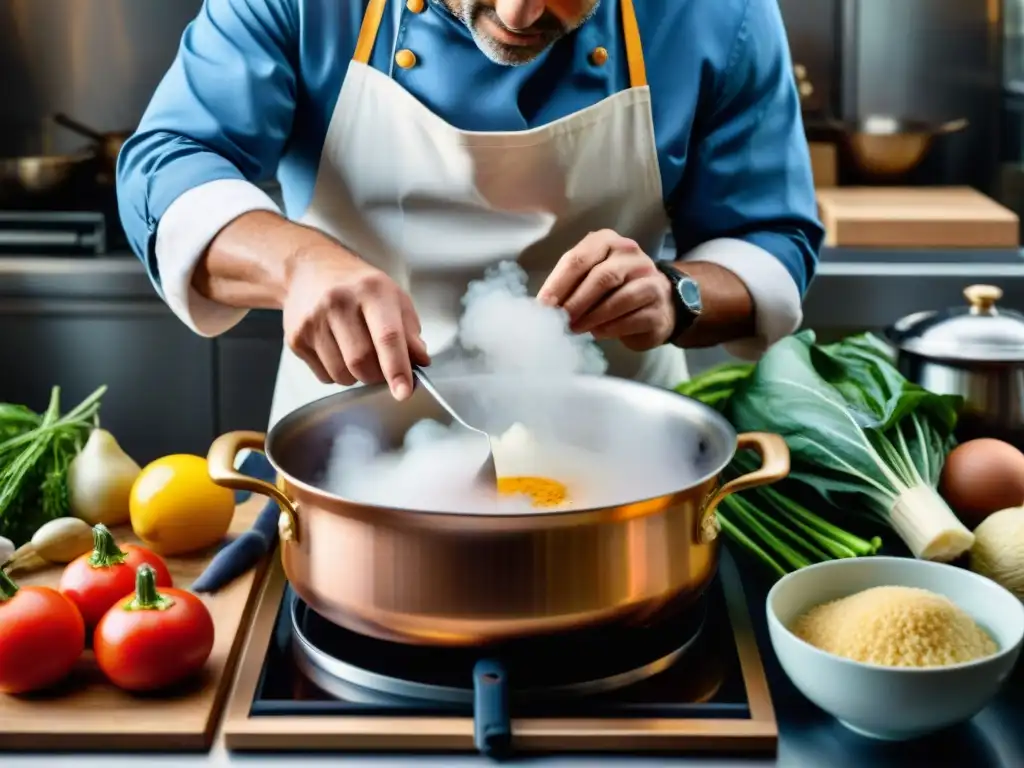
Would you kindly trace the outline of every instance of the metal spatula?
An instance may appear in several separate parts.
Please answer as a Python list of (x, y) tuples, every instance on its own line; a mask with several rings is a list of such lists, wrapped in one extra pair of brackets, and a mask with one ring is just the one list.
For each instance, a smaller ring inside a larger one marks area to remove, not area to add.
[(482, 464), (475, 477), (475, 482), (480, 486), (492, 492), (497, 491), (497, 475), (490, 435), (486, 432), (475, 427), (466, 422), (438, 391), (422, 368), (414, 365), (412, 369), (415, 379), (454, 420), (463, 427), (477, 434), (486, 439), (488, 448), (486, 460)]

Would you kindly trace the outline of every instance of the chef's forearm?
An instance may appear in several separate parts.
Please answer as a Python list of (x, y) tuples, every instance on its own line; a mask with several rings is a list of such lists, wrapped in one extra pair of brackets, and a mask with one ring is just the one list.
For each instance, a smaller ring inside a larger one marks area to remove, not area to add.
[(677, 346), (693, 348), (712, 347), (722, 343), (753, 336), (756, 330), (754, 303), (745, 283), (733, 272), (715, 263), (686, 261), (675, 263), (677, 267), (691, 276), (700, 286), (703, 310), (697, 321), (679, 338), (673, 341)]
[(283, 305), (292, 266), (302, 254), (318, 248), (338, 248), (337, 243), (319, 231), (294, 223), (275, 213), (264, 211), (252, 211), (239, 217), (223, 228), (211, 242), (205, 254), (198, 263), (192, 277), (192, 286), (201, 296), (224, 305), (241, 308), (280, 309)]

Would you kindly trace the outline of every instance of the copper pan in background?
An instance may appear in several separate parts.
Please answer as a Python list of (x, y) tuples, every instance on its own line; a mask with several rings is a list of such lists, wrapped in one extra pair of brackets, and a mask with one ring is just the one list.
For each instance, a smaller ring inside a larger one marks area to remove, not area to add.
[(928, 155), (938, 137), (962, 131), (969, 125), (967, 119), (958, 119), (939, 124), (885, 115), (871, 115), (851, 121), (826, 120), (825, 125), (837, 134), (838, 140), (853, 170), (860, 176), (868, 180), (885, 181), (899, 178), (918, 168)]
[(0, 204), (20, 204), (58, 196), (69, 188), (75, 181), (88, 175), (92, 180), (101, 184), (113, 184), (115, 175), (117, 158), (123, 144), (131, 135), (132, 131), (98, 132), (62, 114), (53, 115), (53, 122), (89, 139), (91, 144), (81, 151), (70, 154), (46, 155), (0, 158)]
[[(296, 593), (313, 609), (332, 622), (358, 632), (391, 641), (440, 646), (485, 646), (518, 638), (566, 631), (613, 622), (643, 622), (670, 604), (684, 607), (697, 599), (714, 576), (720, 552), (715, 507), (728, 494), (783, 479), (789, 472), (789, 454), (785, 442), (777, 435), (754, 433), (738, 435), (720, 414), (698, 402), (668, 391), (612, 377), (521, 378), (476, 374), (438, 381), (448, 399), (516, 397), (516, 402), (543, 402), (554, 433), (578, 446), (594, 413), (627, 413), (637, 435), (670, 433), (680, 450), (656, 455), (670, 472), (679, 466), (680, 488), (653, 498), (639, 486), (632, 501), (608, 506), (511, 515), (439, 513), (361, 504), (332, 495), (315, 485), (336, 437), (344, 424), (375, 422), (388, 444), (398, 446), (407, 429), (422, 418), (440, 418), (438, 405), (420, 390), (403, 403), (396, 402), (384, 386), (359, 387), (313, 402), (284, 417), (269, 433), (233, 432), (216, 439), (208, 454), (210, 477), (221, 486), (269, 496), (280, 504), (281, 555), (285, 572)], [(237, 454), (246, 449), (263, 451), (280, 475), (276, 486), (241, 474), (234, 469)], [(763, 457), (761, 469), (720, 485), (719, 477), (738, 449), (753, 449)], [(594, 471), (615, 471), (612, 464)]]
[(62, 113), (57, 113), (53, 118), (55, 122), (63, 127), (91, 140), (95, 151), (95, 155), (99, 162), (100, 173), (106, 183), (112, 182), (115, 173), (118, 156), (123, 145), (134, 132), (127, 130), (104, 132), (99, 132), (81, 123)]
[(86, 152), (70, 155), (47, 155), (9, 158), (0, 158), (0, 204), (10, 201), (16, 202), (35, 199), (59, 192), (68, 186), (77, 173), (93, 159), (93, 154)]

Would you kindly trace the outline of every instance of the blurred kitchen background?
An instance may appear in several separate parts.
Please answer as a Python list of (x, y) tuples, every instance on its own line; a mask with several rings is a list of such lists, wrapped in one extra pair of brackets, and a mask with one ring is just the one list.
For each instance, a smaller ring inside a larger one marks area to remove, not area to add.
[[(214, 435), (237, 428), (264, 429), (282, 340), (279, 316), (254, 312), (239, 328), (213, 341), (187, 332), (156, 297), (139, 263), (128, 252), (116, 213), (110, 163), (122, 138), (133, 130), (201, 0), (0, 0), (0, 162), (32, 156), (77, 156), (67, 177), (36, 191), (0, 185), (0, 399), (43, 409), (51, 386), (59, 383), (69, 406), (103, 382), (111, 387), (103, 406), (104, 420), (140, 462), (171, 452), (205, 453)], [(1004, 290), (1003, 304), (1024, 309), (1024, 260), (1021, 256), (1019, 215), (1024, 205), (1024, 0), (780, 0), (803, 100), (822, 214), (830, 233), (819, 276), (808, 294), (805, 324), (825, 337), (885, 326), (908, 313), (963, 304), (963, 288), (972, 283), (994, 283)], [(697, 370), (724, 358), (720, 350), (693, 352), (690, 366)]]

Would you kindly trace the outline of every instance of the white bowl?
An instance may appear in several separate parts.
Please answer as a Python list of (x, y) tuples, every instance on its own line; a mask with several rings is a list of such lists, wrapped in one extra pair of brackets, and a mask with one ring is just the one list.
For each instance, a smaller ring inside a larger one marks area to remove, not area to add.
[[(774, 585), (767, 597), (767, 618), (772, 645), (783, 669), (799, 691), (850, 729), (862, 735), (885, 740), (907, 740), (971, 719), (993, 698), (1011, 672), (1017, 660), (1024, 635), (1024, 606), (1014, 595), (991, 580), (953, 566), (912, 559), (885, 557), (867, 557), (826, 562), (810, 566), (785, 576)], [(800, 615), (817, 605), (878, 586), (918, 587), (946, 596), (964, 610), (993, 637), (999, 649), (995, 655), (969, 663), (929, 668), (897, 668), (856, 662), (818, 649), (794, 635), (789, 628)]]

